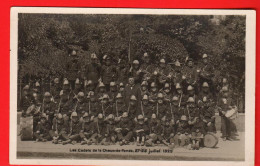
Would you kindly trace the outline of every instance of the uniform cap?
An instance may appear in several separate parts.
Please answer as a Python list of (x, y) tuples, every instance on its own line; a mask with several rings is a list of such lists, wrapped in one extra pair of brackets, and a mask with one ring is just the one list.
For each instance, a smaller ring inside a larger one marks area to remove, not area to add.
[(109, 98), (108, 94), (104, 94), (103, 97), (103, 99), (109, 99)]
[(165, 59), (161, 59), (160, 62), (161, 63), (166, 63)]
[(228, 99), (224, 98), (222, 100), (224, 104), (227, 104), (227, 100)]
[(143, 115), (138, 115), (137, 120), (143, 120), (144, 119)]
[(148, 100), (148, 95), (144, 95), (143, 98), (143, 100)]
[(40, 87), (40, 85), (38, 81), (35, 83), (36, 88), (37, 87)]
[(187, 121), (187, 116), (186, 115), (182, 115), (181, 118), (182, 121)]
[(45, 92), (44, 95), (46, 97), (50, 97), (51, 96), (50, 92)]
[(153, 74), (156, 75), (159, 73), (156, 71), (155, 70)]
[(91, 55), (91, 59), (97, 59), (97, 57), (95, 53), (92, 53)]
[(77, 78), (75, 82), (75, 84), (80, 84), (80, 80)]
[(162, 93), (158, 93), (157, 97), (159, 98), (163, 98), (163, 94)]
[(121, 82), (119, 85), (120, 87), (124, 87), (124, 83)]
[(78, 95), (78, 97), (84, 97), (84, 93), (83, 92), (79, 92)]
[(83, 118), (90, 116), (89, 115), (86, 111), (83, 115)]
[(208, 83), (206, 82), (204, 82), (202, 86), (203, 87), (209, 87)]
[(42, 113), (41, 118), (43, 118), (47, 119), (47, 115), (44, 113)]
[(226, 83), (227, 82), (227, 78), (223, 78), (223, 81), (221, 82)]
[(203, 59), (208, 57), (208, 55), (207, 54), (203, 54), (202, 59), (203, 57)]
[(176, 66), (180, 67), (181, 65), (179, 61), (178, 60), (175, 62), (175, 66)]
[(103, 114), (101, 113), (98, 114), (98, 119), (102, 119), (103, 118)]
[(107, 118), (108, 119), (114, 119), (114, 115), (113, 114), (109, 114)]
[(69, 81), (66, 79), (65, 79), (63, 84), (65, 85), (69, 85)]
[(152, 114), (151, 118), (154, 119), (156, 119), (156, 114)]
[(178, 96), (175, 96), (171, 99), (174, 101), (178, 101), (179, 100)]
[(59, 82), (59, 78), (55, 78), (54, 81), (54, 83), (58, 84)]
[(138, 66), (139, 62), (138, 60), (134, 60), (133, 63), (133, 64), (137, 64)]
[(190, 103), (194, 103), (195, 101), (193, 97), (189, 97), (187, 102)]
[(228, 91), (228, 87), (227, 86), (223, 86), (225, 87), (222, 87), (222, 91), (227, 92)]
[(33, 93), (33, 97), (37, 97), (39, 95), (37, 93)]
[(116, 86), (116, 83), (114, 82), (110, 82), (110, 86)]
[(147, 52), (145, 52), (144, 55), (144, 57), (148, 57), (149, 56)]
[(94, 96), (94, 91), (89, 91), (88, 95), (90, 96)]
[(118, 99), (119, 98), (123, 98), (122, 94), (120, 93), (118, 93), (116, 97)]
[(103, 60), (107, 59), (107, 57), (109, 56), (105, 55), (103, 56)]
[(193, 90), (194, 89), (190, 84), (187, 89), (188, 90)]
[(137, 99), (135, 95), (132, 95), (130, 98), (130, 100), (132, 100), (136, 101)]
[(22, 89), (25, 90), (29, 90), (29, 85), (27, 85)]
[(63, 90), (60, 91), (60, 96), (64, 95), (63, 94)]
[(165, 116), (160, 120), (165, 121), (166, 121), (166, 116)]
[(178, 82), (176, 85), (176, 89), (181, 89), (181, 86)]
[(206, 102), (207, 101), (207, 97), (205, 95), (203, 98), (203, 102)]
[(98, 86), (99, 87), (105, 87), (104, 83), (102, 82), (100, 82)]
[(143, 81), (141, 84), (141, 86), (147, 86), (148, 84), (148, 82), (147, 81)]
[(93, 84), (93, 81), (91, 80), (90, 79), (87, 83), (87, 85), (89, 85)]
[(156, 83), (154, 82), (152, 82), (151, 85), (152, 89), (154, 87), (156, 87)]
[(169, 83), (165, 83), (164, 88), (170, 88), (170, 84)]
[(63, 117), (61, 113), (58, 113), (57, 115), (57, 119), (62, 119)]
[(72, 55), (77, 55), (77, 53), (74, 49), (71, 54)]
[(77, 115), (78, 117), (77, 112), (72, 112), (71, 117), (77, 117)]
[(123, 119), (124, 118), (128, 117), (128, 112), (124, 112), (122, 115)]

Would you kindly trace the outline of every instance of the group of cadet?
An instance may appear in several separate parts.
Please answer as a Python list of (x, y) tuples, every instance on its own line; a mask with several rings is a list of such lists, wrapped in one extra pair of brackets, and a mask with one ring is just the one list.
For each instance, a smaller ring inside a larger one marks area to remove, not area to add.
[(33, 85), (26, 85), (23, 89), (23, 95), (20, 102), (20, 108), (23, 117), (28, 116), (33, 116), (33, 128), (34, 136), (36, 141), (51, 141), (55, 144), (74, 144), (78, 143), (91, 145), (96, 144), (108, 145), (117, 143), (124, 145), (135, 143), (139, 146), (153, 146), (157, 144), (164, 144), (168, 146), (190, 146), (191, 149), (198, 149), (203, 145), (202, 140), (203, 136), (207, 133), (216, 133), (215, 120), (215, 114), (217, 109), (221, 117), (222, 133), (223, 140), (231, 140), (231, 129), (230, 120), (224, 116), (226, 112), (233, 104), (230, 94), (229, 82), (226, 77), (221, 78), (221, 82), (217, 86), (212, 80), (214, 68), (208, 63), (208, 54), (203, 54), (201, 58), (202, 62), (195, 66), (192, 58), (187, 58), (185, 63), (181, 64), (177, 59), (173, 66), (167, 64), (165, 59), (161, 58), (158, 63), (152, 63), (149, 54), (145, 53), (142, 57), (142, 61), (137, 60), (133, 60), (130, 65), (126, 59), (119, 59), (116, 64), (111, 61), (111, 57), (107, 55), (103, 56), (101, 62), (94, 53), (91, 56), (91, 61), (85, 68), (84, 72), (80, 71), (80, 67), (77, 58), (77, 54), (74, 50), (71, 55), (71, 60), (67, 66), (66, 73), (62, 79), (58, 77), (54, 78), (50, 91), (42, 92), (40, 83), (36, 81)]

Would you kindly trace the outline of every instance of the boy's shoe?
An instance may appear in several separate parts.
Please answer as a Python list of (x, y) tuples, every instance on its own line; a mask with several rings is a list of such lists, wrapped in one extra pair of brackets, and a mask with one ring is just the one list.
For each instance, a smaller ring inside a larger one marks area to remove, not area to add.
[(78, 141), (72, 141), (72, 143), (74, 146), (77, 142)]
[(144, 146), (145, 144), (145, 142), (143, 140), (141, 143), (141, 146)]
[(35, 142), (39, 142), (41, 140), (37, 139), (36, 138)]
[(105, 142), (104, 145), (107, 146), (111, 144), (109, 142)]
[(232, 141), (234, 140), (230, 137), (225, 138), (230, 141)]
[(223, 141), (226, 141), (227, 139), (227, 137), (223, 137)]
[(67, 141), (63, 141), (62, 144), (65, 145), (71, 142), (69, 141), (71, 140), (65, 140)]
[(47, 139), (42, 139), (42, 142), (47, 142)]
[(124, 145), (123, 141), (120, 141), (119, 144), (120, 146)]
[(58, 144), (58, 140), (56, 139), (52, 141), (52, 143), (57, 144)]
[(90, 141), (86, 143), (89, 145), (92, 145), (92, 141)]
[(175, 147), (174, 143), (171, 143), (167, 146), (171, 149), (173, 149)]
[(88, 143), (87, 141), (81, 141), (81, 145), (84, 145)]
[(136, 142), (136, 145), (139, 146), (141, 145), (140, 142)]

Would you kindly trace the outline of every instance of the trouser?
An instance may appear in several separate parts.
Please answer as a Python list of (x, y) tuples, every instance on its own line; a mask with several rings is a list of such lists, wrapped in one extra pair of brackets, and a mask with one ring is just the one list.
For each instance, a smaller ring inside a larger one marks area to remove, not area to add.
[(52, 139), (54, 137), (58, 137), (58, 139), (64, 140), (68, 140), (69, 138), (68, 134), (65, 134), (67, 133), (63, 131), (57, 134), (54, 132), (56, 131), (50, 130), (49, 133)]
[(143, 132), (136, 132), (136, 137), (146, 137), (146, 133), (142, 131)]
[(192, 132), (191, 135), (191, 139), (194, 140), (201, 141), (202, 137), (202, 133), (200, 132)]
[(117, 133), (117, 137), (119, 141), (123, 140), (130, 141), (131, 140), (133, 136), (133, 132), (131, 131), (129, 131), (125, 133), (119, 132), (121, 133)]
[(80, 134), (74, 134), (72, 135), (68, 138), (72, 141), (80, 141), (80, 137), (81, 139)]
[(175, 145), (184, 146), (190, 144), (190, 139), (189, 135), (185, 134), (177, 134), (173, 137), (174, 143)]
[(86, 138), (86, 139), (90, 139), (92, 135), (89, 133), (81, 132), (79, 133), (81, 140), (82, 140)]
[(34, 137), (39, 140), (43, 140), (43, 139), (47, 140), (51, 140), (51, 137), (49, 133), (42, 134), (38, 133), (34, 133)]
[(227, 137), (231, 136), (231, 123), (230, 119), (226, 118), (225, 116), (221, 116), (221, 123), (222, 137)]

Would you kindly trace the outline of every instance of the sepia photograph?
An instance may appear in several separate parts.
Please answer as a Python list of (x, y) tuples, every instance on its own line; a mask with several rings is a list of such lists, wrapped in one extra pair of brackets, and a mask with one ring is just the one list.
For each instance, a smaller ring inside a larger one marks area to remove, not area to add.
[(200, 10), (144, 9), (62, 8), (24, 8), (12, 8), (11, 25), (11, 59), (10, 134), (10, 158), (16, 163), (48, 164), (48, 160), (60, 164), (94, 164), (97, 160), (110, 165), (116, 160), (135, 161), (147, 161), (150, 165), (165, 161), (169, 164), (182, 161), (203, 161), (236, 165), (254, 162), (254, 142), (255, 42), (255, 11), (246, 10)]

